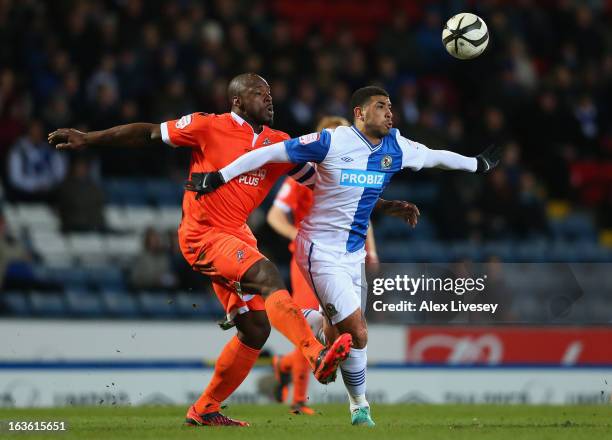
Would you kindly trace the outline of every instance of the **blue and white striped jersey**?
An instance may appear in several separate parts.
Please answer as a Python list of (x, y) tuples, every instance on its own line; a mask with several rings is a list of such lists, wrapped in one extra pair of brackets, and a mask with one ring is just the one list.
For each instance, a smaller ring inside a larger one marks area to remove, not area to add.
[(399, 130), (392, 128), (379, 145), (372, 145), (355, 126), (347, 127), (342, 126), (332, 130), (324, 130), (320, 133), (314, 133), (283, 142), (290, 160), (295, 163), (314, 162), (318, 163), (314, 189), (314, 202), (311, 212), (302, 222), (301, 228), (307, 239), (319, 246), (350, 252), (355, 252), (364, 248), (370, 215), (379, 197), (389, 183), (394, 174), (404, 168), (418, 170), (422, 168), (428, 151), (427, 147), (401, 136)]

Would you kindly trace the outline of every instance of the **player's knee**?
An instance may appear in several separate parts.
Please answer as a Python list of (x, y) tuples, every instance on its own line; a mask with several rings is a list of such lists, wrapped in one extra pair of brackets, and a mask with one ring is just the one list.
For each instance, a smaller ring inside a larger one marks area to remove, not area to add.
[(239, 315), (234, 319), (238, 330), (238, 339), (246, 345), (255, 349), (261, 349), (266, 342), (271, 332), (271, 326), (264, 311), (261, 312), (250, 312), (246, 314)]
[(253, 327), (252, 332), (252, 339), (254, 343), (258, 349), (263, 347), (268, 339), (271, 332), (271, 327), (268, 321), (264, 323), (259, 323)]
[(285, 289), (285, 285), (279, 272), (275, 265), (268, 260), (262, 259), (256, 263), (246, 272), (241, 281), (241, 285), (247, 290), (255, 291), (265, 297), (278, 290)]

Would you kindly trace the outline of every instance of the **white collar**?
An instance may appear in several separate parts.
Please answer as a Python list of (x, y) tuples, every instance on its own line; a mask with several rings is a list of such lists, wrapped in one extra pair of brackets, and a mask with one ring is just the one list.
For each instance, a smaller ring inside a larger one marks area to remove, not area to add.
[(239, 116), (239, 115), (232, 111), (231, 114), (232, 118), (238, 123), (242, 126), (245, 122), (245, 120)]

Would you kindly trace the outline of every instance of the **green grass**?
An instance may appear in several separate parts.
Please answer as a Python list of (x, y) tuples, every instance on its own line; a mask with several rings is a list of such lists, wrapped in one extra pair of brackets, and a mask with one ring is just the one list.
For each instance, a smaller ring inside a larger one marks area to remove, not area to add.
[(320, 414), (312, 417), (288, 415), (286, 407), (278, 405), (253, 406), (237, 405), (225, 410), (227, 415), (249, 421), (252, 426), (248, 428), (189, 428), (181, 425), (186, 407), (93, 407), (17, 410), (0, 408), (0, 420), (66, 420), (70, 426), (66, 433), (8, 434), (5, 427), (0, 438), (121, 439), (227, 439), (272, 440), (279, 439), (302, 440), (310, 439), (325, 440), (331, 438), (335, 440), (370, 438), (379, 440), (390, 439), (490, 439), (535, 439), (539, 440), (586, 439), (602, 440), (612, 438), (612, 406), (520, 406), (468, 405), (377, 405), (373, 407), (373, 417), (377, 424), (375, 428), (352, 427), (346, 405), (316, 405)]

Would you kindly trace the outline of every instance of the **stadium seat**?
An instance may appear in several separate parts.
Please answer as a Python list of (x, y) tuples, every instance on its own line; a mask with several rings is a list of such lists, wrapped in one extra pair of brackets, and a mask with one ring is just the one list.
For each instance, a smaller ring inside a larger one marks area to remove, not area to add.
[(8, 291), (3, 293), (0, 297), (0, 301), (2, 301), (3, 309), (4, 309), (3, 313), (7, 313), (12, 316), (19, 317), (28, 316), (31, 312), (27, 296), (24, 292), (18, 291)]
[(88, 275), (86, 271), (78, 267), (72, 267), (64, 268), (44, 266), (37, 269), (38, 274), (41, 278), (53, 283), (61, 284), (62, 285), (77, 288), (82, 288), (86, 286), (88, 281)]
[(177, 292), (176, 299), (177, 309), (181, 316), (195, 318), (200, 318), (204, 317), (213, 318), (220, 318), (224, 316), (224, 312), (217, 300), (205, 292), (196, 293), (190, 292)]
[(170, 229), (174, 230), (177, 229), (181, 221), (182, 213), (180, 206), (167, 207), (165, 206), (160, 208), (156, 217), (156, 227), (166, 229)]
[(72, 233), (67, 236), (67, 243), (71, 254), (81, 262), (99, 265), (107, 261), (107, 251), (103, 237), (97, 233)]
[(67, 315), (67, 310), (63, 294), (56, 292), (40, 292), (34, 291), (29, 294), (32, 313), (38, 316), (49, 317), (62, 317)]
[(50, 230), (58, 230), (60, 225), (59, 220), (49, 206), (42, 204), (21, 204), (17, 206), (17, 212), (19, 219), (19, 224), (31, 231)]
[(29, 234), (33, 250), (41, 257), (47, 266), (58, 267), (68, 267), (73, 263), (73, 259), (71, 251), (64, 236), (60, 233), (56, 231), (42, 230), (33, 230)]
[(142, 180), (136, 179), (107, 179), (104, 185), (107, 199), (110, 204), (120, 205), (143, 206), (147, 205), (148, 201)]
[(21, 235), (21, 224), (17, 210), (16, 205), (7, 204), (2, 207), (2, 211), (4, 215), (7, 225), (8, 230), (13, 236), (18, 237)]
[(103, 315), (104, 311), (101, 300), (97, 295), (86, 289), (76, 289), (70, 288), (66, 290), (65, 295), (68, 311), (71, 316), (82, 317), (98, 317)]
[(104, 210), (105, 220), (107, 225), (110, 230), (122, 232), (126, 230), (127, 228), (125, 220), (125, 208), (121, 206), (117, 205), (107, 205)]
[(158, 179), (147, 179), (144, 184), (146, 195), (150, 203), (160, 207), (180, 207), (181, 203), (182, 203), (183, 189), (182, 185), (170, 180)]
[(92, 269), (93, 270), (88, 271), (88, 277), (89, 285), (96, 287), (98, 290), (111, 289), (123, 289), (125, 286), (125, 280), (121, 269), (115, 266), (105, 266)]
[(111, 259), (111, 261), (121, 263), (129, 260), (142, 251), (142, 241), (140, 236), (137, 232), (132, 234), (122, 235), (110, 235), (106, 237), (105, 244), (108, 254)]
[(125, 223), (127, 230), (134, 231), (141, 231), (150, 226), (155, 226), (157, 221), (156, 216), (156, 211), (152, 208), (141, 206), (131, 206), (125, 209), (124, 213), (125, 215), (123, 220)]
[(167, 318), (176, 317), (178, 313), (176, 304), (175, 303), (175, 293), (142, 291), (138, 295), (141, 310), (147, 317), (160, 318)]
[(553, 236), (556, 240), (597, 240), (597, 233), (594, 222), (591, 216), (585, 213), (573, 213), (564, 218), (552, 220), (550, 224)]
[(133, 318), (141, 315), (140, 309), (137, 302), (127, 291), (119, 289), (103, 289), (100, 293), (101, 300), (108, 314), (113, 317)]

